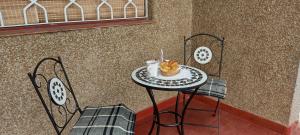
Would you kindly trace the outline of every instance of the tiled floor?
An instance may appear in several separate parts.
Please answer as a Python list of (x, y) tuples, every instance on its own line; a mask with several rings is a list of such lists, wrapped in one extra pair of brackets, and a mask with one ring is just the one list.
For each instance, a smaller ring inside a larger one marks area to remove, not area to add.
[[(224, 111), (221, 111), (221, 122), (220, 135), (280, 135), (280, 134), (264, 127), (251, 122), (244, 119), (238, 116), (236, 116)], [(216, 117), (211, 116), (211, 113), (205, 112), (200, 112), (190, 111), (186, 114), (186, 118), (185, 122), (196, 122), (204, 124), (212, 123), (216, 123)], [(200, 127), (190, 126), (185, 126), (185, 134), (188, 135), (216, 135), (217, 133), (217, 129)], [(136, 130), (136, 135), (147, 135), (151, 125), (152, 121), (152, 117), (150, 117), (146, 119), (137, 123)], [(161, 127), (160, 132), (161, 135), (177, 135), (178, 133), (176, 127)], [(174, 121), (174, 116), (168, 114), (164, 115), (163, 114), (162, 121), (165, 122), (170, 122)], [(205, 108), (209, 108), (206, 105), (198, 101), (194, 101), (196, 102), (192, 102), (191, 106), (193, 107), (200, 106)], [(153, 133), (154, 135), (155, 131), (155, 129)], [(175, 109), (173, 108), (168, 108), (171, 109)]]

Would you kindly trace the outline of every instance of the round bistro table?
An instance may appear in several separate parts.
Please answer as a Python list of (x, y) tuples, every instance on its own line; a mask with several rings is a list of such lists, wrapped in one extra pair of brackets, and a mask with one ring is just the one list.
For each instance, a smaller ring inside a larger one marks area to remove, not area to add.
[[(138, 68), (132, 72), (131, 77), (134, 82), (141, 86), (145, 87), (150, 98), (153, 104), (154, 111), (153, 112), (154, 117), (153, 120), (151, 128), (149, 132), (149, 135), (151, 134), (153, 130), (155, 125), (157, 125), (156, 135), (157, 134), (158, 135), (159, 134), (160, 126), (167, 127), (177, 127), (178, 133), (182, 135), (184, 134), (184, 118), (187, 107), (194, 96), (202, 85), (204, 85), (207, 80), (207, 74), (201, 70), (189, 66), (183, 65), (180, 66), (181, 69), (179, 73), (173, 76), (168, 77), (160, 74), (158, 76), (154, 77), (150, 77), (147, 72), (146, 66)], [(154, 97), (153, 90), (174, 91), (183, 92), (186, 90), (192, 90), (190, 89), (195, 89), (184, 105), (183, 109), (181, 114), (178, 113), (178, 106), (179, 94), (177, 94), (176, 104), (175, 109), (175, 111), (158, 111), (158, 108)], [(160, 120), (160, 114), (166, 114), (166, 113), (175, 115), (175, 123), (161, 123)]]

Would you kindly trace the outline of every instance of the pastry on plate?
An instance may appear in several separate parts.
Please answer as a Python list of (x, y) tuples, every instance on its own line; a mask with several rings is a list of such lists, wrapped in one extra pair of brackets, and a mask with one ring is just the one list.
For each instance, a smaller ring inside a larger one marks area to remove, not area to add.
[(178, 62), (177, 62), (174, 60), (167, 60), (165, 61), (160, 63), (160, 68), (161, 74), (165, 76), (169, 76), (176, 75), (180, 70)]

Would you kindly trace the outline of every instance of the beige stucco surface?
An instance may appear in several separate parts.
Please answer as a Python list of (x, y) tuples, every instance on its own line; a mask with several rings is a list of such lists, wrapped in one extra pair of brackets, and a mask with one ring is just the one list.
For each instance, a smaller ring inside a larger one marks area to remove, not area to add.
[[(114, 27), (110, 28), (82, 30), (66, 32), (50, 33), (0, 38), (0, 72), (0, 93), (1, 97), (0, 104), (0, 134), (5, 135), (21, 134), (28, 135), (38, 135), (55, 134), (54, 130), (35, 92), (27, 75), (28, 72), (32, 71), (37, 62), (45, 57), (61, 56), (78, 99), (81, 107), (92, 105), (94, 106), (116, 104), (122, 102), (137, 112), (152, 105), (145, 90), (131, 81), (130, 74), (136, 68), (144, 65), (145, 60), (159, 58), (159, 52), (161, 48), (164, 49), (167, 58), (182, 61), (182, 40), (185, 35), (191, 31), (191, 22), (192, 10), (191, 1), (171, 0), (151, 1), (150, 8), (152, 12), (152, 16), (155, 23), (144, 25)], [(177, 94), (173, 92), (155, 92), (157, 100), (161, 101)]]
[(297, 0), (284, 1), (266, 0), (263, 1), (259, 0), (250, 1), (244, 0), (227, 1), (219, 0), (211, 1), (207, 0), (193, 0), (193, 33), (202, 32), (206, 32), (225, 37), (225, 52), (223, 72), (222, 77), (228, 81), (228, 93), (225, 102), (233, 106), (258, 115), (271, 120), (287, 125), (289, 120), (290, 109), (291, 107), (300, 56), (300, 2)]
[[(151, 106), (151, 102), (143, 88), (133, 83), (130, 78), (131, 71), (138, 67), (143, 65), (144, 61), (149, 59), (158, 58), (160, 48), (164, 49), (167, 58), (182, 61), (182, 52), (183, 36), (198, 32), (206, 32), (225, 37), (225, 48), (223, 73), (222, 77), (228, 81), (228, 94), (224, 102), (241, 109), (283, 124), (288, 124), (300, 56), (300, 25), (300, 4), (298, 0), (282, 1), (267, 0), (263, 1), (251, 1), (239, 0), (233, 1), (187, 0), (183, 1), (177, 0), (159, 0), (151, 1), (150, 8), (154, 22), (153, 24), (72, 31), (0, 38), (0, 55), (1, 59), (0, 90), (1, 97), (0, 104), (0, 134), (55, 134), (51, 124), (27, 76), (27, 72), (32, 71), (37, 62), (45, 57), (56, 56), (61, 56), (63, 60), (81, 107), (89, 105), (93, 106), (115, 104), (122, 102), (134, 110), (138, 111)], [(168, 92), (155, 92), (159, 102), (176, 94)]]

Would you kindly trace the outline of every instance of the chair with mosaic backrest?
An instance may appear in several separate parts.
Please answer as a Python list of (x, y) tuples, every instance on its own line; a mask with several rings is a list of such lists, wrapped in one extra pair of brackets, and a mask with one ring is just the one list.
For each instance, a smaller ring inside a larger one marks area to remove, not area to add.
[[(72, 128), (69, 134), (74, 135), (109, 135), (113, 134), (115, 135), (134, 134), (135, 122), (135, 113), (123, 104), (113, 105), (109, 106), (91, 107), (86, 107), (83, 109), (81, 109), (70, 82), (60, 57), (56, 58), (45, 58), (40, 61), (31, 73), (27, 73), (39, 98), (55, 130), (58, 135), (62, 134), (63, 132), (74, 120), (77, 121), (74, 126), (71, 126)], [(78, 116), (79, 116), (79, 119), (72, 119)]]
[[(184, 65), (191, 65), (202, 70), (207, 73), (209, 77), (206, 83), (197, 91), (197, 95), (202, 96), (207, 96), (212, 97), (218, 99), (216, 104), (215, 109), (211, 110), (196, 108), (188, 108), (188, 110), (195, 111), (205, 111), (212, 112), (215, 117), (217, 113), (217, 125), (207, 125), (190, 123), (186, 125), (202, 126), (214, 128), (218, 128), (218, 133), (219, 135), (220, 119), (220, 114), (219, 108), (220, 100), (225, 98), (227, 88), (226, 87), (226, 81), (221, 79), (221, 75), (223, 59), (224, 42), (224, 38), (220, 38), (216, 36), (209, 34), (204, 33), (200, 33), (184, 39)], [(194, 90), (190, 90), (185, 92), (183, 97), (185, 102), (185, 94), (189, 94)]]

